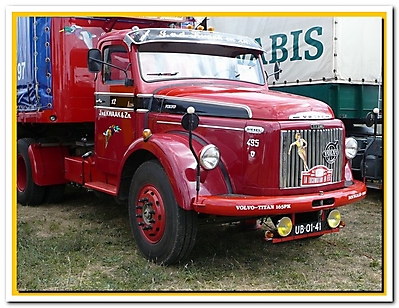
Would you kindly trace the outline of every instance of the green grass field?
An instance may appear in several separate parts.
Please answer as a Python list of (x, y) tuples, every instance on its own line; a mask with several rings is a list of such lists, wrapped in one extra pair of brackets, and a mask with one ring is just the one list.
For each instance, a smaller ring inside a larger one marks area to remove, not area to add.
[(185, 263), (166, 267), (147, 262), (137, 250), (130, 229), (127, 210), (124, 205), (119, 205), (109, 198), (97, 198), (94, 193), (72, 188), (68, 190), (62, 204), (48, 204), (37, 207), (17, 206), (17, 260), (16, 287), (20, 293), (49, 292), (136, 292), (195, 292), (233, 292), (245, 294), (263, 294), (289, 292), (297, 293), (306, 292), (342, 292), (355, 293), (362, 292), (378, 294), (384, 291), (383, 268), (384, 256), (383, 241), (382, 192), (372, 190), (363, 201), (340, 208), (342, 217), (347, 226), (338, 233), (330, 234), (318, 238), (275, 244), (264, 241), (262, 230), (243, 231), (234, 224), (200, 226), (191, 260)]

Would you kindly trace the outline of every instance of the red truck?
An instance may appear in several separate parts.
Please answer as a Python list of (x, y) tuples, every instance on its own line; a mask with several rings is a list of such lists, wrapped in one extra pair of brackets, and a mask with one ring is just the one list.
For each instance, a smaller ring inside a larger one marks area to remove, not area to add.
[(261, 59), (264, 51), (258, 43), (246, 37), (192, 28), (190, 20), (154, 18), (52, 17), (19, 17), (17, 25), (17, 199), (19, 204), (35, 206), (47, 202), (61, 202), (66, 185), (74, 185), (93, 191), (113, 196), (118, 203), (128, 205), (131, 228), (138, 247), (146, 258), (160, 264), (174, 264), (189, 258), (195, 242), (198, 224), (210, 221), (214, 223), (241, 222), (245, 225), (263, 226), (265, 239), (277, 243), (338, 232), (344, 225), (338, 207), (362, 200), (366, 194), (365, 183), (353, 179), (350, 165), (357, 152), (357, 144), (353, 138), (345, 138), (345, 126), (334, 115), (329, 105), (313, 99), (269, 90)]

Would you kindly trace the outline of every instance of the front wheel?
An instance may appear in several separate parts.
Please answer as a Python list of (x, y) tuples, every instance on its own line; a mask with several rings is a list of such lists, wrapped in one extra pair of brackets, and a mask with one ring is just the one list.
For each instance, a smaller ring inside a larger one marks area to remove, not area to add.
[(193, 211), (188, 211), (181, 208), (175, 200), (170, 182), (162, 166), (156, 161), (149, 161), (144, 163), (138, 168), (133, 177), (130, 188), (128, 205), (129, 207), (129, 215), (132, 232), (138, 247), (144, 256), (155, 263), (167, 265), (177, 263), (186, 259), (190, 254), (194, 245), (197, 231), (197, 214)]

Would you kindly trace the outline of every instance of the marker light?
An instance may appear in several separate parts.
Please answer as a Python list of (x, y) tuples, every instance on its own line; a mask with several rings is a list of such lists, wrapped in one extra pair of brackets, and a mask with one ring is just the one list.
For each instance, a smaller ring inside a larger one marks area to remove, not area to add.
[(283, 217), (277, 224), (277, 231), (280, 236), (285, 237), (289, 235), (291, 233), (292, 229), (292, 222), (290, 218), (288, 217)]
[(146, 141), (152, 136), (152, 133), (150, 129), (144, 129), (142, 133), (143, 140)]
[(268, 230), (266, 231), (265, 232), (265, 236), (264, 234), (265, 239), (269, 240), (273, 238), (274, 234), (269, 230)]
[(328, 225), (332, 228), (335, 228), (339, 226), (341, 221), (341, 216), (338, 210), (332, 210), (329, 214), (327, 218)]
[(202, 167), (206, 170), (211, 170), (215, 168), (218, 164), (220, 159), (220, 154), (219, 150), (215, 145), (211, 144), (209, 144), (202, 149), (200, 153), (200, 163)]
[(345, 141), (345, 154), (348, 159), (352, 159), (356, 156), (358, 149), (358, 145), (357, 141), (353, 138), (352, 137), (348, 137)]

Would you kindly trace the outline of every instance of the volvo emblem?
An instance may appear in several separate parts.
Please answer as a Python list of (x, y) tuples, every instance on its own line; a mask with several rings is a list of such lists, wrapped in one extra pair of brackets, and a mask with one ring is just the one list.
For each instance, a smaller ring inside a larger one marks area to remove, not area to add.
[(329, 142), (322, 153), (322, 155), (325, 161), (329, 164), (334, 164), (337, 159), (339, 155), (338, 145), (338, 141), (334, 141), (336, 142)]

